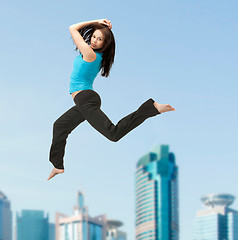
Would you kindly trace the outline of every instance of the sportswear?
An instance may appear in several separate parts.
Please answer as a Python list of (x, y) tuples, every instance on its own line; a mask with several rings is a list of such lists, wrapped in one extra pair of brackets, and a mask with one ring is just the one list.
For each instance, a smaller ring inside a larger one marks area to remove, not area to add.
[(82, 54), (76, 56), (73, 62), (73, 68), (70, 79), (70, 84), (69, 91), (70, 89), (70, 94), (76, 91), (84, 90), (89, 89), (93, 90), (93, 83), (97, 75), (100, 70), (102, 59), (102, 57), (103, 53), (100, 53), (95, 51), (96, 55), (96, 59), (92, 62), (88, 62), (84, 60), (83, 59)]

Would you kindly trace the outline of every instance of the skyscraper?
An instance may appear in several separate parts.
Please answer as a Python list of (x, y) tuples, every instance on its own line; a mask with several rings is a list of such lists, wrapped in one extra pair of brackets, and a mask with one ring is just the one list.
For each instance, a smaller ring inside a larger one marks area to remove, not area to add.
[(3, 192), (0, 191), (0, 240), (12, 240), (12, 214), (10, 201), (6, 198), (8, 197), (4, 195)]
[(135, 180), (136, 194), (136, 233), (135, 231), (136, 240), (179, 240), (179, 223), (178, 200), (178, 168), (175, 163), (175, 157), (173, 153), (169, 152), (169, 145), (156, 145), (151, 149), (153, 150), (138, 160)]
[(79, 240), (77, 239), (84, 240), (126, 240), (126, 234), (117, 229), (124, 224), (116, 220), (107, 220), (105, 215), (100, 215), (96, 217), (90, 217), (88, 213), (88, 208), (84, 204), (84, 197), (83, 193), (79, 190), (77, 198), (77, 205), (74, 209), (74, 216), (67, 216), (60, 213), (56, 213), (56, 219), (55, 223), (56, 227), (56, 240)]
[(20, 217), (17, 212), (17, 220), (16, 218), (17, 224), (17, 240), (49, 240), (49, 220), (48, 213), (46, 217), (44, 217), (44, 212), (39, 210), (22, 210), (22, 213)]
[(107, 236), (106, 240), (126, 240), (127, 238), (126, 233), (119, 230), (118, 228), (122, 226), (123, 224), (122, 222), (115, 220), (107, 220)]
[(53, 223), (49, 223), (49, 240), (55, 240), (55, 224)]
[(202, 202), (208, 208), (197, 212), (197, 215), (194, 221), (194, 233), (193, 240), (238, 240), (238, 211), (234, 210), (228, 207), (233, 203), (235, 197), (228, 194), (209, 194), (201, 198)]

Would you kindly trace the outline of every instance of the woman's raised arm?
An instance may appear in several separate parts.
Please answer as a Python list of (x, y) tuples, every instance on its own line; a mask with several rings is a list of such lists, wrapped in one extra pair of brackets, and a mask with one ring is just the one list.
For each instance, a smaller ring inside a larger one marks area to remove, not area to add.
[(76, 24), (71, 25), (69, 28), (71, 30), (73, 29), (78, 31), (83, 28), (93, 23), (100, 23), (106, 25), (111, 29), (112, 28), (111, 21), (110, 21), (106, 19), (100, 19), (98, 20), (94, 20), (90, 21), (80, 22)]

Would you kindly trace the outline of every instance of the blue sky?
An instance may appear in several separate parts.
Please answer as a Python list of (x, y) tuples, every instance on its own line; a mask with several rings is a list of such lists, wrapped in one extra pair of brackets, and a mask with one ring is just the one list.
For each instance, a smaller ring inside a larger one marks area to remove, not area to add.
[[(67, 1), (0, 1), (1, 65), (0, 77), (1, 81), (0, 108), (1, 112), (0, 125), (1, 137), (0, 162), (0, 188), (11, 200), (14, 213), (23, 209), (41, 209), (50, 213), (51, 221), (54, 221), (54, 212), (58, 211), (70, 215), (76, 202), (76, 194), (78, 190), (84, 191), (86, 204), (92, 217), (106, 212), (108, 218), (120, 219), (125, 225), (121, 228), (128, 233), (128, 239), (134, 239), (134, 189), (134, 178), (136, 162), (156, 144), (169, 144), (179, 166), (180, 238), (184, 240), (192, 240), (192, 222), (197, 210), (202, 209), (200, 197), (208, 193), (229, 193), (238, 197), (237, 153), (238, 115), (237, 79), (238, 41), (238, 30), (237, 1), (150, 1)], [(48, 182), (46, 180), (53, 166), (48, 162), (48, 157), (52, 134), (52, 124), (62, 114), (74, 104), (69, 93), (69, 82), (73, 60), (77, 56), (68, 28), (72, 24), (83, 21), (94, 20), (103, 18), (111, 20), (116, 43), (116, 55), (109, 79), (98, 75), (94, 83), (94, 90), (100, 94), (102, 101), (102, 109), (115, 124), (123, 117), (135, 110), (145, 101), (151, 97), (158, 102), (171, 104), (177, 110), (147, 120), (141, 125), (116, 143), (111, 142), (85, 122), (69, 135), (65, 158), (65, 173)], [(234, 201), (233, 208), (238, 209), (238, 201)]]

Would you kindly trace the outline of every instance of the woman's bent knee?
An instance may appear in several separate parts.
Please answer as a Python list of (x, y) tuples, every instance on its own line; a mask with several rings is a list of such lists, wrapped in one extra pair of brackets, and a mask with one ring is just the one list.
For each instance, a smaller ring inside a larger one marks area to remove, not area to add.
[(115, 136), (114, 136), (107, 139), (111, 140), (113, 142), (117, 142), (121, 139)]

